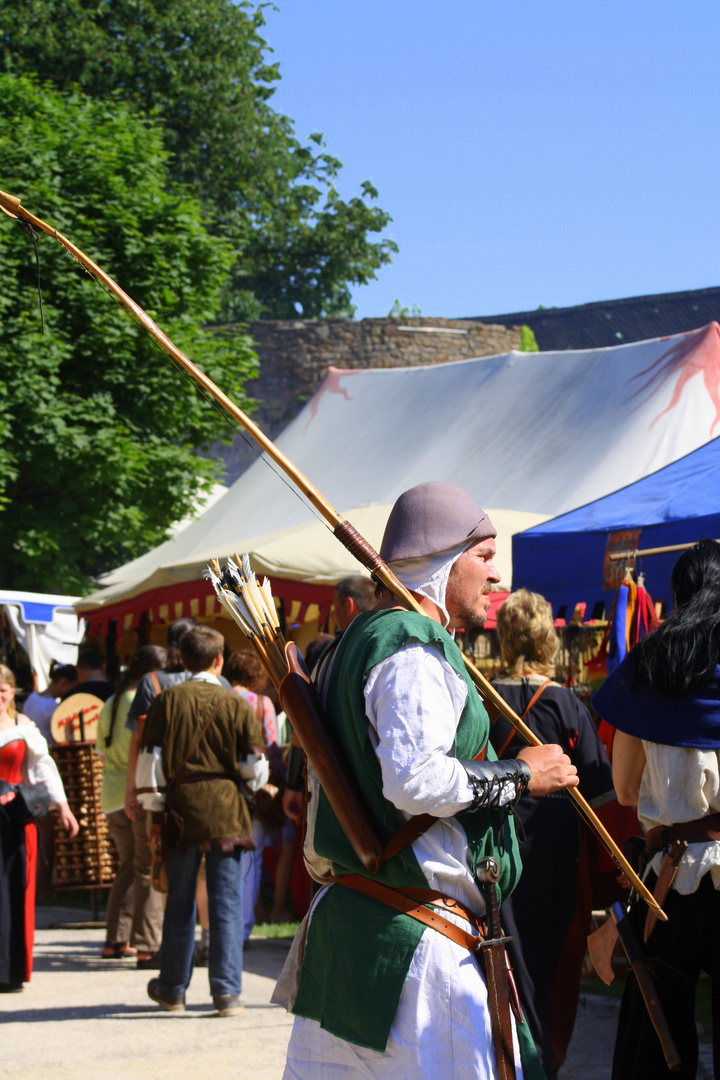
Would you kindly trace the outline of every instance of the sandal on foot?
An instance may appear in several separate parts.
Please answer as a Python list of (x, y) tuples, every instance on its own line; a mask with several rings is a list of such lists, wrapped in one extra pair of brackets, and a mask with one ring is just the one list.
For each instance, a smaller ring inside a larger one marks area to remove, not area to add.
[(102, 956), (105, 959), (114, 959), (133, 958), (137, 956), (137, 950), (127, 942), (114, 942), (106, 941), (103, 947)]

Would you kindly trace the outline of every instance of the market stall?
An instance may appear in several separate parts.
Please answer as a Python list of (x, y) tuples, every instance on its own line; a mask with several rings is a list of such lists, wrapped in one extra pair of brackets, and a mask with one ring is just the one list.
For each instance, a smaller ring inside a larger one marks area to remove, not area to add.
[(5, 661), (16, 672), (26, 663), (35, 674), (38, 692), (43, 690), (48, 686), (50, 665), (54, 661), (63, 664), (73, 664), (77, 661), (78, 648), (85, 631), (84, 621), (78, 619), (73, 605), (79, 597), (8, 590), (0, 590), (0, 643)]

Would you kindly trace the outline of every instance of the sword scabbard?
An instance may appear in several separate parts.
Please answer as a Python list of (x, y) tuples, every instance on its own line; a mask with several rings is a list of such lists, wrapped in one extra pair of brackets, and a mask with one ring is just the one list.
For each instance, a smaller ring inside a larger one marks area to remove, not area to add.
[(682, 1067), (682, 1063), (670, 1031), (664, 1011), (658, 997), (657, 990), (646, 959), (639, 943), (629, 924), (621, 904), (615, 903), (612, 907), (612, 918), (616, 925), (619, 938), (626, 953), (632, 970), (636, 978), (651, 1021), (660, 1041), (668, 1069), (672, 1072), (679, 1071)]

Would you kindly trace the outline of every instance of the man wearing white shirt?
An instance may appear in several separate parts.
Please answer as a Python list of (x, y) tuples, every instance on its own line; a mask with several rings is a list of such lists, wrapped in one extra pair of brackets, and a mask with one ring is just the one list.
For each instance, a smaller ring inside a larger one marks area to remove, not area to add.
[(75, 691), (78, 683), (78, 675), (77, 668), (73, 665), (58, 665), (52, 669), (48, 687), (42, 692), (33, 691), (24, 702), (23, 713), (32, 720), (50, 745), (54, 743), (50, 728), (50, 721), (59, 699)]
[[(449, 630), (481, 626), (489, 608), (487, 593), (500, 578), (493, 564), (495, 531), (487, 515), (464, 491), (449, 484), (430, 483), (408, 490), (396, 502), (387, 525), (380, 554), (421, 605), (424, 615), (406, 611), (386, 592), (372, 611), (359, 615), (345, 632), (322, 690), (331, 724), (384, 845), (411, 819), (431, 814), (429, 827), (372, 875), (362, 866), (312, 775), (308, 827), (311, 866), (317, 879), (333, 877), (338, 881), (320, 894), (310, 914), (306, 942), (292, 1007), (296, 1016), (285, 1073), (286, 1080), (341, 1080), (368, 1075), (380, 1080), (421, 1076), (459, 1079), (497, 1076), (486, 981), (475, 958), (455, 941), (342, 882), (346, 874), (370, 878), (405, 895), (440, 894), (444, 917), (469, 932), (463, 915), (448, 913), (447, 905), (462, 905), (475, 920), (485, 915), (485, 902), (474, 873), (483, 857), (494, 856), (500, 868), (499, 896), (509, 894), (521, 870), (510, 810), (525, 789), (540, 795), (578, 783), (574, 768), (558, 746), (523, 749), (517, 761), (497, 763), (491, 750), (484, 761), (473, 760), (487, 748), (489, 720)], [(517, 1037), (513, 1033), (515, 1076), (531, 1078), (538, 1066), (531, 1038), (522, 1038), (522, 1062)]]

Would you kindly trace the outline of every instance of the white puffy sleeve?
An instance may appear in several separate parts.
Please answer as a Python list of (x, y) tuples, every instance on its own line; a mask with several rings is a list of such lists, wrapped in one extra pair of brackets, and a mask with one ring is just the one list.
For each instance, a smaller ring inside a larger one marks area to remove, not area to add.
[(34, 723), (28, 721), (28, 723), (19, 725), (18, 730), (25, 742), (27, 750), (23, 765), (23, 779), (30, 784), (41, 784), (47, 790), (52, 806), (67, 801), (62, 782), (55, 762), (48, 752), (48, 745), (46, 740)]
[(452, 753), (458, 722), (467, 699), (467, 686), (433, 646), (410, 643), (372, 668), (365, 685), (366, 714), (370, 723), (374, 749), (380, 765), (385, 797), (401, 811), (410, 815), (429, 813), (438, 817), (450, 817), (469, 807), (473, 799), (473, 791), (465, 769)]

